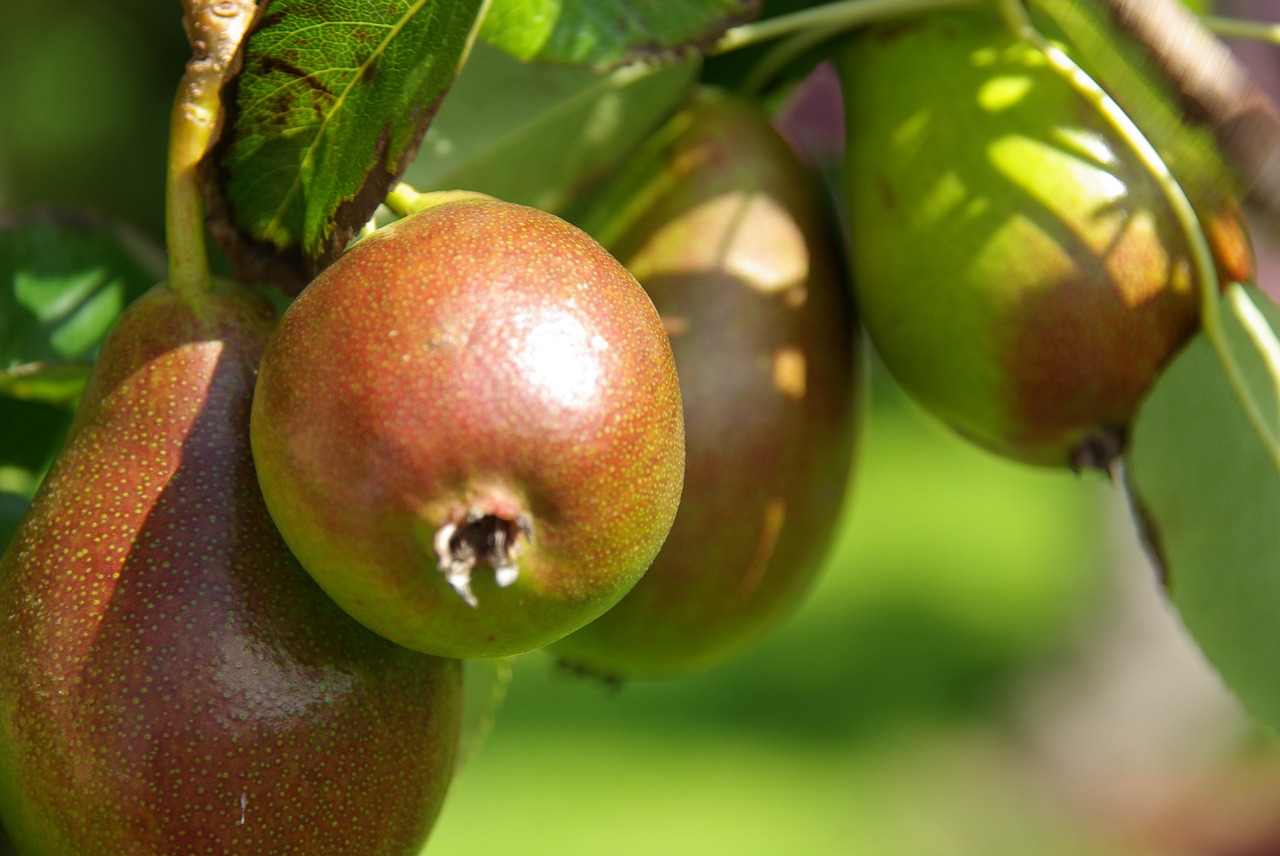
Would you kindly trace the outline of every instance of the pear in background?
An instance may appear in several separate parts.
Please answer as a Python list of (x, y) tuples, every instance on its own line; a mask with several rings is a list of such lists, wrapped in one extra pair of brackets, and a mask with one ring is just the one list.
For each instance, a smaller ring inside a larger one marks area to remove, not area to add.
[[(1185, 235), (1158, 185), (1111, 126), (1034, 48), (1015, 38), (992, 7), (874, 26), (856, 34), (836, 53), (849, 126), (845, 181), (854, 283), (862, 319), (884, 364), (915, 400), (960, 433), (988, 449), (1018, 461), (1051, 466), (1108, 467), (1123, 446), (1128, 424), (1157, 374), (1197, 326), (1200, 297)], [(1188, 186), (1198, 212), (1213, 212), (1208, 233), (1224, 281), (1245, 281), (1254, 274), (1248, 231), (1239, 207), (1223, 187)]]
[(644, 156), (602, 200), (588, 225), (636, 276), (654, 301), (669, 333), (685, 406), (687, 462), (684, 494), (671, 533), (647, 575), (612, 610), (554, 647), (563, 662), (596, 673), (619, 677), (668, 674), (706, 667), (742, 651), (783, 620), (809, 590), (827, 554), (845, 496), (860, 424), (863, 358), (860, 335), (840, 258), (838, 232), (814, 175), (756, 105), (718, 90), (704, 89), (673, 119)]

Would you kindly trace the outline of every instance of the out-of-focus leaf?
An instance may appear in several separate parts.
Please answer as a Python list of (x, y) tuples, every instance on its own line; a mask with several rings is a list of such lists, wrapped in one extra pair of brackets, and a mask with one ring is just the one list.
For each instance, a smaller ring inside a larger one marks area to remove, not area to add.
[(4, 550), (21, 520), (34, 492), (61, 445), (72, 419), (70, 410), (37, 401), (24, 401), (0, 397), (0, 553)]
[[(806, 75), (823, 60), (830, 58), (829, 42), (824, 40), (771, 68), (767, 79), (757, 79), (763, 59), (775, 53), (784, 40), (767, 40), (707, 57), (701, 78), (703, 82), (733, 90), (742, 88), (748, 83), (759, 87), (752, 90), (766, 106), (772, 100), (778, 87), (788, 88)], [(824, 4), (827, 0), (763, 0), (757, 22), (791, 14)], [(838, 36), (841, 30), (830, 36)]]
[(525, 204), (558, 213), (626, 157), (684, 98), (698, 73), (696, 61), (663, 67), (631, 66), (606, 74), (578, 68), (526, 64), (495, 48), (478, 43), (444, 106), (425, 136), (420, 153), (405, 175), (417, 189), (465, 189), (486, 193), (509, 202)]
[(1280, 310), (1259, 290), (1234, 285), (1223, 301), (1226, 339), (1240, 369), (1236, 383), (1203, 334), (1192, 341), (1166, 369), (1136, 419), (1126, 458), (1127, 481), (1144, 536), (1161, 565), (1171, 597), (1190, 633), (1247, 709), (1262, 722), (1280, 729), (1280, 559), (1280, 345), (1275, 331), (1280, 328)]
[(261, 279), (253, 260), (262, 254), (296, 258), (300, 267), (313, 271), (330, 262), (372, 214), (392, 183), (399, 178), (456, 74), (481, 7), (481, 0), (331, 0), (322, 4), (305, 0), (274, 0), (244, 44), (242, 72), (223, 92), (229, 118), (212, 156), (217, 168), (203, 171), (213, 233), (232, 258), (243, 280)]
[(63, 402), (74, 393), (97, 349), (123, 308), (164, 276), (164, 259), (160, 250), (129, 229), (82, 214), (41, 212), (21, 217), (14, 215), (0, 216), (0, 394)]
[(35, 363), (18, 366), (0, 373), (0, 396), (37, 401), (73, 407), (82, 393), (91, 368), (91, 362), (65, 362), (61, 363)]
[(458, 768), (461, 772), (480, 754), (494, 727), (513, 677), (514, 658), (497, 658), (468, 660), (464, 662), (464, 679), (465, 697), (464, 716), (459, 748)]
[(29, 504), (29, 498), (19, 494), (9, 492), (0, 488), (0, 556), (3, 554), (20, 524)]
[(133, 230), (78, 212), (40, 212), (23, 215), (0, 215), (0, 551), (7, 545), (35, 489), (63, 441), (96, 350), (125, 306), (164, 277), (164, 253)]
[[(70, 410), (43, 402), (0, 398), (0, 468), (14, 468), (31, 473), (42, 473), (53, 458), (60, 445), (73, 416)], [(22, 486), (11, 482), (0, 486), (12, 490)]]
[(666, 59), (701, 54), (711, 47), (730, 27), (753, 19), (758, 13), (760, 0), (493, 0), (480, 31), (480, 37), (523, 60), (536, 60), (606, 68), (618, 66), (639, 59)]

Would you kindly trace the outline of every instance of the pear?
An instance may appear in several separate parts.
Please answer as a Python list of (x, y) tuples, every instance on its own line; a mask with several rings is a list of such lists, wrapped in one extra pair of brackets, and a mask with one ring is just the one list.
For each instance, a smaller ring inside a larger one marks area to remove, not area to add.
[(162, 285), (145, 294), (122, 315), (100, 352), (71, 432), (0, 564), (0, 816), (23, 853), (65, 856), (217, 854), (417, 854), (434, 822), (452, 775), (461, 717), (461, 664), (418, 654), (389, 643), (348, 618), (306, 575), (273, 528), (257, 486), (247, 435), (255, 372), (275, 315), (269, 304), (244, 289), (224, 284), (187, 302)]
[(634, 273), (655, 302), (670, 336), (686, 412), (686, 484), (675, 523), (658, 557), (639, 583), (610, 612), (553, 646), (566, 665), (608, 677), (660, 676), (705, 668), (737, 654), (777, 625), (798, 603), (816, 580), (839, 519), (857, 440), (862, 399), (861, 340), (846, 283), (834, 220), (810, 170), (754, 103), (710, 87), (699, 91), (587, 218), (609, 249)]
[(597, 617), (624, 595), (647, 569), (667, 536), (678, 505), (685, 470), (681, 400), (671, 349), (654, 305), (628, 271), (585, 233), (550, 213), (473, 194), (447, 195), (353, 245), (291, 304), (267, 347), (254, 399), (251, 434), (259, 481), (274, 521), (305, 568), (356, 620), (408, 648), (447, 657), (503, 657), (547, 645)]
[[(1153, 379), (1198, 325), (1199, 283), (1191, 268), (1187, 237), (1155, 181), (1112, 127), (1033, 48), (1013, 37), (994, 9), (986, 7), (881, 25), (860, 31), (836, 52), (848, 124), (845, 184), (854, 284), (864, 323), (884, 364), (914, 399), (950, 426), (987, 449), (1015, 460), (1047, 466), (1108, 467), (1124, 444), (1126, 429)], [(1234, 199), (1222, 188), (1195, 184), (1186, 188), (1204, 223), (1224, 281), (1249, 279), (1253, 266), (1247, 227)]]

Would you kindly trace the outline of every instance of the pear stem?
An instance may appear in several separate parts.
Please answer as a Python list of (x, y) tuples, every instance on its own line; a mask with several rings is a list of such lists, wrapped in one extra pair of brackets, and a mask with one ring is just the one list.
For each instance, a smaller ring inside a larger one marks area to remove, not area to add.
[(796, 12), (738, 26), (727, 31), (708, 53), (715, 55), (786, 36), (802, 34), (811, 45), (821, 40), (813, 35), (817, 31), (828, 37), (848, 29), (884, 19), (919, 13), (979, 5), (990, 0), (839, 0)]
[(636, 221), (653, 208), (657, 201), (687, 179), (688, 169), (675, 165), (671, 168), (655, 170), (654, 165), (675, 139), (688, 131), (691, 119), (687, 111), (683, 110), (671, 118), (648, 138), (611, 180), (607, 188), (574, 222), (608, 250), (614, 252), (623, 238), (634, 231)]
[[(879, 21), (909, 15), (984, 5), (991, 0), (837, 0), (799, 11), (741, 25), (728, 30), (707, 53), (712, 56), (773, 40), (781, 41), (748, 72), (740, 87), (743, 92), (753, 94), (760, 92), (790, 63), (810, 49), (844, 31)], [(1246, 37), (1280, 44), (1280, 26), (1224, 17), (1204, 15), (1201, 19), (1207, 27), (1220, 35)]]
[(792, 62), (809, 50), (847, 30), (884, 20), (908, 15), (972, 7), (990, 0), (840, 0), (797, 12), (739, 26), (728, 31), (717, 43), (710, 53), (714, 55), (774, 39), (782, 39), (751, 68), (739, 88), (746, 94), (755, 95), (762, 91)]
[(492, 201), (493, 197), (482, 193), (464, 190), (448, 190), (420, 192), (404, 182), (400, 182), (389, 191), (382, 203), (395, 214), (402, 218), (446, 203), (465, 200), (480, 201)]
[[(807, 48), (840, 32), (881, 20), (921, 13), (986, 5), (992, 0), (837, 0), (795, 12), (739, 25), (728, 30), (706, 54), (712, 56), (784, 37), (797, 36), (796, 47), (786, 50), (787, 58), (776, 63), (779, 68)], [(1220, 16), (1200, 15), (1202, 22), (1219, 35), (1251, 38), (1280, 44), (1280, 25), (1256, 22)], [(995, 0), (1001, 7), (1009, 5), (1005, 0)]]
[[(198, 293), (208, 291), (210, 278), (203, 232), (203, 207), (194, 166), (205, 151), (199, 139), (202, 112), (180, 92), (171, 119), (170, 143), (166, 193), (166, 241), (168, 253), (168, 283), (170, 288), (188, 300)], [(188, 81), (184, 78), (184, 90)]]
[(1206, 15), (1201, 17), (1202, 23), (1218, 36), (1250, 39), (1280, 45), (1280, 24), (1218, 16)]
[(193, 53), (178, 87), (170, 117), (170, 134), (166, 180), (166, 235), (169, 287), (189, 302), (208, 291), (211, 283), (205, 239), (204, 210), (198, 174), (199, 164), (215, 140), (221, 121), (221, 89), (241, 42), (258, 10), (253, 0), (184, 0), (184, 25)]
[(1053, 70), (1063, 77), (1071, 87), (1107, 120), (1135, 154), (1159, 187), (1171, 207), (1187, 241), (1201, 302), (1201, 330), (1220, 362), (1237, 399), (1241, 402), (1256, 433), (1273, 459), (1280, 463), (1280, 451), (1262, 414), (1262, 409), (1245, 380), (1242, 368), (1229, 342), (1222, 316), (1222, 289), (1210, 246), (1189, 198), (1159, 153), (1137, 125), (1102, 87), (1065, 53), (1041, 34), (1031, 21), (1022, 0), (997, 0), (1005, 21), (1016, 36), (1039, 51)]

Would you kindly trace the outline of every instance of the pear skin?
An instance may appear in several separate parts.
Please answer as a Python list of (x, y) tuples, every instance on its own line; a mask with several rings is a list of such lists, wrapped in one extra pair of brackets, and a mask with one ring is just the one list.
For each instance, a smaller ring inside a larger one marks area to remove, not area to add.
[(461, 664), (404, 650), (369, 632), (342, 613), (299, 566), (272, 525), (257, 486), (249, 448), (249, 415), (257, 364), (275, 319), (265, 300), (228, 284), (188, 305), (165, 287), (156, 287), (126, 310), (103, 347), (70, 434), (0, 565), (0, 815), (23, 853), (64, 856), (217, 854), (417, 854), (433, 823), (452, 775), (461, 717)]
[(811, 171), (756, 105), (718, 90), (704, 88), (660, 134), (654, 146), (602, 201), (595, 219), (608, 247), (636, 276), (655, 302), (670, 336), (685, 405), (687, 461), (684, 493), (671, 533), (653, 565), (635, 587), (610, 612), (553, 646), (564, 664), (609, 678), (654, 677), (702, 669), (732, 657), (762, 637), (794, 609), (817, 578), (840, 516), (859, 434), (864, 364), (860, 333), (846, 283), (835, 222)]
[[(1192, 269), (1187, 238), (1159, 186), (1108, 122), (1030, 47), (1013, 36), (994, 9), (984, 7), (875, 26), (859, 32), (836, 52), (849, 126), (845, 181), (854, 286), (866, 329), (888, 369), (919, 404), (976, 444), (1015, 460), (1046, 466), (1108, 467), (1123, 447), (1127, 426), (1158, 372), (1199, 325), (1200, 284)], [(1253, 267), (1248, 231), (1239, 207), (1223, 188), (1198, 185), (1185, 188), (1200, 212), (1224, 282), (1250, 277)]]
[(268, 345), (254, 399), (251, 433), (259, 480), (274, 521), (305, 568), (355, 619), (404, 646), (445, 657), (496, 657), (542, 648), (592, 620), (622, 598), (652, 563), (675, 517), (684, 474), (683, 416), (672, 351), (651, 300), (627, 270), (580, 229), (546, 212), (471, 194), (411, 214), (353, 245), (291, 304)]

